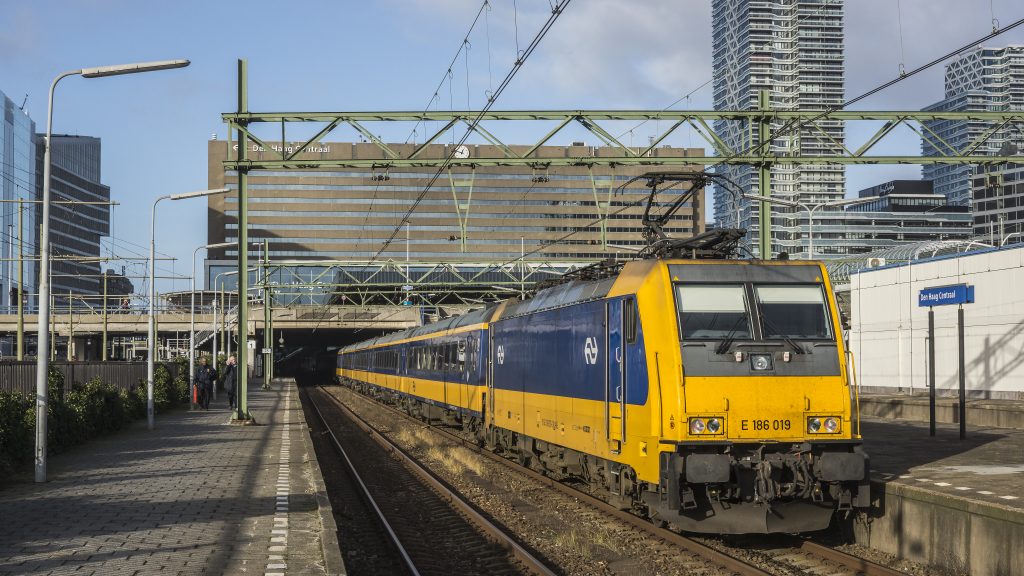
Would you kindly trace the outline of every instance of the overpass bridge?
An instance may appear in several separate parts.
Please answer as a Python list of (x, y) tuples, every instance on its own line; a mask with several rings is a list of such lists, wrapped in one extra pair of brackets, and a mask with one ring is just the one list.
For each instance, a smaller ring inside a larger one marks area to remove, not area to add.
[[(294, 305), (286, 307), (272, 306), (270, 327), (277, 333), (314, 333), (329, 334), (400, 330), (421, 325), (439, 318), (464, 313), (474, 306), (464, 304), (437, 307), (389, 305), (370, 306), (360, 305)], [(76, 310), (69, 312), (51, 314), (51, 330), (60, 349), (55, 356), (84, 360), (101, 358), (104, 341), (109, 349), (115, 343), (131, 343), (129, 352), (111, 353), (114, 358), (130, 358), (138, 355), (134, 350), (144, 350), (148, 332), (149, 314), (140, 312), (108, 313), (92, 310)], [(156, 319), (160, 356), (170, 356), (187, 352), (191, 320), (189, 311), (176, 308), (157, 312)], [(196, 344), (198, 349), (210, 351), (215, 329), (221, 340), (225, 331), (238, 335), (237, 316), (233, 309), (226, 314), (214, 314), (205, 310), (195, 315)], [(34, 355), (38, 318), (36, 314), (25, 314), (22, 319), (26, 354)], [(247, 333), (258, 341), (266, 328), (262, 305), (256, 304), (249, 318)], [(0, 335), (8, 336), (13, 346), (18, 330), (18, 316), (14, 314), (0, 314)], [(74, 342), (70, 354), (66, 346), (69, 341)], [(222, 339), (218, 348), (224, 350)]]

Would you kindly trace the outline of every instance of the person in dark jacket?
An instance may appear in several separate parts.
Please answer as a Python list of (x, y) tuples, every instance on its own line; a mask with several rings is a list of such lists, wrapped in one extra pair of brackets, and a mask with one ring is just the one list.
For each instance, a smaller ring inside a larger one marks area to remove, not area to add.
[(224, 387), (228, 397), (230, 408), (234, 409), (235, 404), (237, 381), (237, 361), (235, 356), (231, 355), (227, 360), (223, 380)]
[(217, 376), (216, 371), (213, 367), (209, 366), (207, 358), (205, 356), (200, 359), (200, 364), (196, 369), (194, 376), (194, 384), (197, 388), (199, 392), (199, 404), (204, 410), (208, 410), (210, 400), (213, 390), (213, 386)]

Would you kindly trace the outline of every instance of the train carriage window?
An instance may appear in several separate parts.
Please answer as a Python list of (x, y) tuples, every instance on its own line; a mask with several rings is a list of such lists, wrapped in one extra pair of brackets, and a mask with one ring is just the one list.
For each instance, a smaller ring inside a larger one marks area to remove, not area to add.
[(750, 339), (752, 335), (749, 308), (743, 284), (680, 284), (676, 286), (682, 340), (701, 340)]
[(764, 337), (771, 339), (782, 338), (805, 339), (831, 339), (830, 317), (821, 285), (761, 285), (755, 287)]

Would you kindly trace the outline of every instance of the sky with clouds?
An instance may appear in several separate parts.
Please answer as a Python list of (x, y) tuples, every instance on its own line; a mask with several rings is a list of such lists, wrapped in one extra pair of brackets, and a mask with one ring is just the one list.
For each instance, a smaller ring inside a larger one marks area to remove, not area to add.
[[(103, 139), (103, 179), (120, 205), (114, 211), (113, 232), (124, 250), (148, 243), (150, 205), (157, 196), (207, 188), (206, 141), (213, 135), (227, 136), (219, 115), (236, 107), (236, 59), (249, 60), (250, 109), (257, 111), (461, 109), (480, 108), (549, 15), (550, 0), (490, 0), (447, 78), (447, 68), (483, 1), (479, 0), (413, 0), (272, 2), (259, 0), (140, 2), (129, 0), (38, 0), (5, 4), (0, 10), (0, 89), (18, 104), (27, 93), (27, 109), (41, 131), (45, 130), (46, 94), (53, 76), (64, 70), (132, 61), (189, 58), (193, 65), (183, 70), (92, 80), (70, 77), (59, 84), (53, 132), (93, 135)], [(675, 108), (711, 108), (710, 0), (573, 0), (496, 104), (495, 109), (661, 109), (681, 99)], [(1020, 0), (845, 0), (847, 98), (851, 98), (898, 75), (901, 61), (908, 70), (992, 32), (993, 16), (1002, 27), (1024, 16)], [(187, 275), (193, 249), (207, 241), (205, 200), (162, 203), (157, 236), (157, 249), (178, 259), (173, 271)], [(917, 109), (943, 98), (941, 65), (862, 102), (860, 109)], [(851, 168), (848, 187), (852, 191), (896, 177), (917, 178), (917, 167)], [(653, 125), (612, 127), (640, 145), (661, 126)], [(904, 133), (877, 152), (917, 153), (918, 141)], [(1024, 44), (1024, 26), (998, 38), (990, 45)], [(405, 140), (410, 126), (383, 131), (386, 139)], [(672, 144), (701, 146), (692, 135), (680, 134)], [(187, 282), (164, 281), (159, 290), (187, 289)], [(848, 129), (850, 139), (865, 138), (866, 127)], [(512, 140), (538, 134), (498, 133)]]

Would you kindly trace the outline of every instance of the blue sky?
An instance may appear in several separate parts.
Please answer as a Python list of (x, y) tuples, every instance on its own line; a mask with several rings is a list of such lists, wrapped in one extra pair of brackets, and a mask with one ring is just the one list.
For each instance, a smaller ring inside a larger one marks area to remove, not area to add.
[[(58, 87), (53, 131), (102, 137), (104, 180), (118, 203), (112, 224), (120, 255), (148, 242), (150, 205), (157, 196), (207, 188), (206, 141), (214, 134), (226, 137), (220, 114), (236, 107), (236, 58), (249, 59), (251, 111), (404, 110), (425, 108), (480, 6), (481, 0), (381, 0), (374, 2), (308, 0), (304, 2), (220, 1), (47, 0), (6, 4), (0, 10), (0, 89), (18, 103), (28, 93), (27, 109), (42, 132), (45, 128), (46, 92), (53, 77), (63, 70), (134, 61), (186, 58), (193, 62), (188, 69), (102, 79), (67, 78)], [(574, 0), (494, 108), (498, 109), (663, 108), (710, 79), (710, 0)], [(897, 75), (901, 59), (908, 70), (992, 30), (992, 11), (988, 0), (846, 0), (847, 98)], [(526, 46), (547, 16), (549, 0), (493, 0), (470, 37), (469, 58), (460, 57), (451, 81), (443, 86), (434, 107), (480, 108), (488, 88), (497, 85), (511, 67), (517, 46)], [(187, 275), (193, 249), (207, 241), (205, 200), (162, 203), (157, 236), (158, 250), (178, 258), (174, 271)], [(942, 69), (938, 67), (865, 102), (862, 109), (916, 109), (942, 98)], [(875, 167), (850, 170), (848, 188), (853, 191), (895, 177), (918, 177), (915, 167)], [(1019, 0), (994, 0), (995, 17), (1004, 24), (1024, 16)], [(711, 89), (706, 86), (676, 108), (710, 109)], [(891, 144), (892, 151), (916, 153), (918, 141), (905, 135)], [(991, 44), (1024, 43), (1024, 33), (1016, 29)], [(187, 289), (187, 282), (161, 282), (159, 290)], [(633, 132), (639, 144), (656, 126), (643, 126)], [(687, 135), (680, 135), (676, 145), (701, 145)]]

